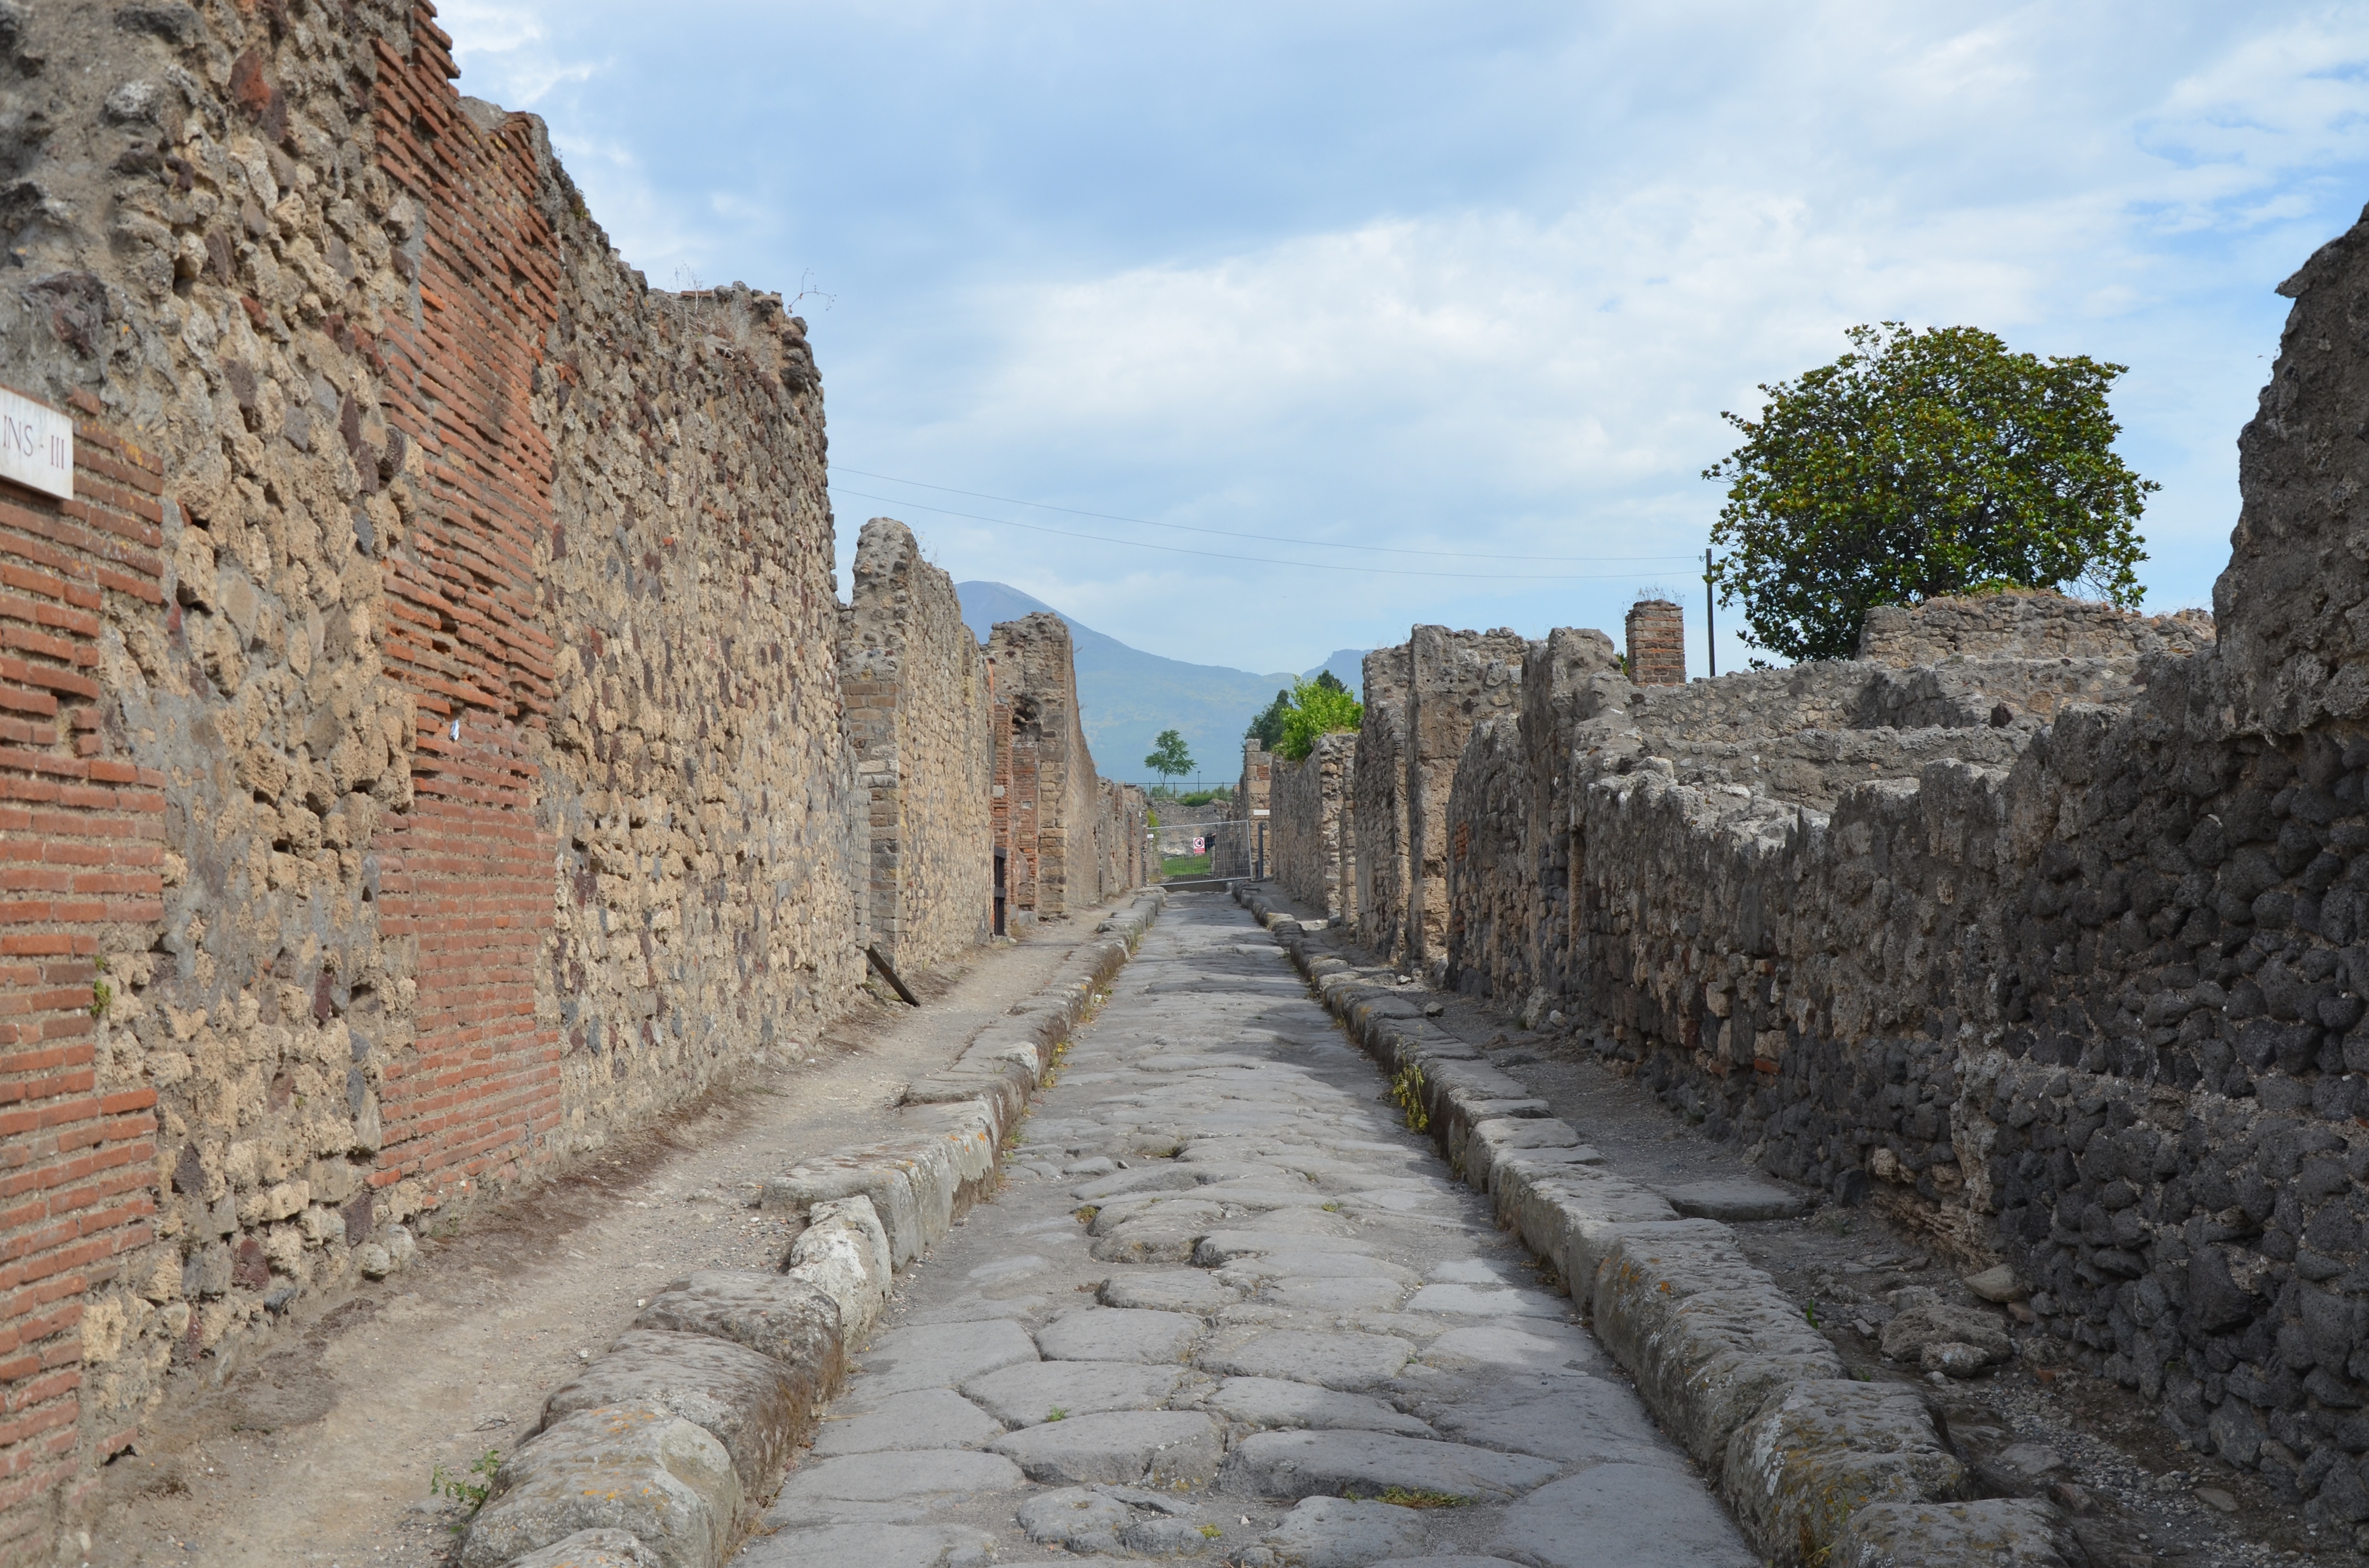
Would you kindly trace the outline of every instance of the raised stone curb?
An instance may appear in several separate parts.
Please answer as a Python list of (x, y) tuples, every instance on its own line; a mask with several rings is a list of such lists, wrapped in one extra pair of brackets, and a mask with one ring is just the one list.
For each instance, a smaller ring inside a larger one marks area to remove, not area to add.
[[(1924, 1401), (1914, 1390), (1849, 1381), (1834, 1350), (1764, 1272), (1750, 1265), (1727, 1223), (1683, 1215), (1669, 1200), (1602, 1168), (1599, 1156), (1518, 1082), (1485, 1064), (1475, 1048), (1425, 1020), (1426, 987), (1378, 983), (1309, 942), (1309, 933), (1260, 885), (1243, 884), (1232, 895), (1265, 926), (1354, 1041), (1382, 1065), (1463, 1181), (1493, 1198), (1499, 1218), (1557, 1272), (1663, 1426), (1688, 1450), (1758, 1548), (1778, 1563), (1967, 1565), (2000, 1562), (2054, 1568), (2055, 1527), (2045, 1505), (1962, 1502), (1969, 1482)], [(1757, 1196), (1746, 1213), (1786, 1206)], [(1690, 1193), (1685, 1209), (1713, 1207), (1711, 1200)]]
[(588, 1568), (655, 1562), (666, 1568), (721, 1568), (754, 1524), (752, 1509), (779, 1480), (786, 1457), (839, 1385), (851, 1346), (876, 1322), (893, 1288), (894, 1271), (936, 1242), (995, 1177), (998, 1149), (1059, 1051), (1165, 905), (1156, 888), (1095, 927), (1098, 939), (1070, 955), (1048, 987), (973, 1040), (950, 1067), (917, 1083), (906, 1097), (912, 1130), (898, 1138), (808, 1161), (763, 1185), (761, 1207), (800, 1213), (808, 1220), (775, 1274), (711, 1270), (674, 1283), (648, 1304), (627, 1333), (547, 1402), (542, 1425), (500, 1468), (462, 1547), (464, 1568)]

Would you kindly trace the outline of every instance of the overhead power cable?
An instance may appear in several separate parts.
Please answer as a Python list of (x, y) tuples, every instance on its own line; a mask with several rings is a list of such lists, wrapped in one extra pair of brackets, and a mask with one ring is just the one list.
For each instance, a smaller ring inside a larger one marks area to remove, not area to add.
[(1630, 556), (1583, 556), (1482, 554), (1477, 552), (1425, 550), (1243, 532), (1086, 510), (951, 487), (834, 464), (832, 471), (964, 497), (1064, 513), (1069, 515), (1271, 544), (1278, 543), (1324, 548), (1467, 560), (1478, 559), (1574, 564), (1607, 562), (1665, 562), (1694, 559), (1690, 554)]
[(1129, 548), (1297, 568), (1366, 574), (1417, 577), (1436, 580), (1485, 580), (1546, 582), (1571, 581), (1632, 581), (1635, 574), (1454, 573), (1260, 557), (1109, 537), (960, 511), (832, 486), (833, 493), (987, 523)]

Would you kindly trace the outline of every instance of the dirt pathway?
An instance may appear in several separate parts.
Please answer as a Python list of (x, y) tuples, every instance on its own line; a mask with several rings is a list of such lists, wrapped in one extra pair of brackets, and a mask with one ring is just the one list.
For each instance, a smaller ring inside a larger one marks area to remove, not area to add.
[(761, 1181), (807, 1154), (878, 1137), (894, 1128), (897, 1099), (910, 1080), (944, 1065), (988, 1023), (1044, 986), (1096, 920), (1091, 910), (1019, 944), (986, 952), (966, 968), (921, 982), (922, 1011), (878, 1008), (832, 1030), (796, 1065), (745, 1079), (644, 1133), (584, 1158), (566, 1175), (476, 1218), (453, 1239), (428, 1241), (414, 1266), (253, 1349), (216, 1388), (197, 1369), (183, 1375), (136, 1452), (111, 1464), (90, 1567), (439, 1564), (450, 1551), (454, 1506), (429, 1496), (434, 1468), (463, 1475), (486, 1449), (510, 1450), (536, 1424), (545, 1394), (615, 1336), (664, 1282), (696, 1269), (771, 1267), (787, 1240), (782, 1223), (751, 1208)]

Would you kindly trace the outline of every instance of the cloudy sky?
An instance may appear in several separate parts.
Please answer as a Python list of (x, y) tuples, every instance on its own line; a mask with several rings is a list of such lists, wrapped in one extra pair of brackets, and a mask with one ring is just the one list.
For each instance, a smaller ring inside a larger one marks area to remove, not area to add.
[[(2127, 459), (2163, 486), (2145, 521), (2151, 607), (2207, 603), (2237, 509), (2234, 439), (2266, 376), (2285, 305), (2272, 288), (2369, 201), (2369, 7), (2254, 4), (1490, 4), (949, 5), (447, 0), (466, 91), (546, 117), (562, 156), (624, 256), (662, 287), (739, 280), (804, 297), (825, 382), (842, 563), (864, 517), (902, 516), (956, 576), (1003, 580), (1145, 649), (1260, 670), (1310, 667), (1333, 648), (1399, 641), (1411, 623), (1612, 629), (1642, 589), (1677, 590), (1701, 669), (1700, 554), (1720, 495), (1700, 472), (1734, 444), (1719, 413), (1757, 407), (1757, 386), (1834, 359), (1855, 321), (1980, 325), (2036, 353), (2087, 353), (2131, 366), (2115, 396)], [(1724, 611), (1719, 663), (1742, 659)]]

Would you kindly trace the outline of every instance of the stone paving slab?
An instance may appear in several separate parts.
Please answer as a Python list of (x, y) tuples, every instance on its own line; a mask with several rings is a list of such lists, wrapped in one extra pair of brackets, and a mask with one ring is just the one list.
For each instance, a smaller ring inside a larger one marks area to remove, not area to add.
[(1312, 1496), (1298, 1505), (1276, 1529), (1264, 1538), (1264, 1543), (1296, 1568), (1359, 1568), (1383, 1558), (1423, 1548), (1427, 1531), (1417, 1511), (1376, 1501), (1355, 1501), (1331, 1496)]
[[(964, 1395), (1004, 1427), (1019, 1427), (1067, 1417), (1116, 1411), (1160, 1408), (1185, 1378), (1183, 1367), (1081, 1360), (1024, 1363), (1008, 1367), (965, 1383)], [(1001, 1427), (982, 1442), (1001, 1436)]]
[(1427, 1438), (1438, 1435), (1421, 1420), (1376, 1399), (1285, 1380), (1246, 1377), (1229, 1379), (1204, 1402), (1207, 1407), (1225, 1415), (1243, 1428), (1353, 1428)]
[[(956, 1564), (990, 1539), (997, 1565), (1197, 1560), (1248, 1568), (1502, 1568), (1583, 1562), (1738, 1568), (1757, 1561), (1682, 1448), (1657, 1430), (1628, 1381), (1579, 1323), (1575, 1304), (1549, 1293), (1492, 1204), (1403, 1122), (1373, 1060), (1344, 1037), (1245, 914), (1215, 899), (1178, 898), (1153, 930), (1016, 1131), (1002, 1189), (949, 1226), (862, 1345), (823, 1438), (795, 1468), (739, 1562), (750, 1568), (801, 1568), (824, 1562)], [(1582, 1150), (1578, 1132), (1514, 1104), (1482, 1141), (1505, 1161)], [(1488, 1068), (1459, 1062), (1465, 1092), (1498, 1093)]]
[(1131, 1411), (1104, 1413), (1044, 1422), (998, 1438), (992, 1448), (1013, 1459), (1032, 1480), (1049, 1483), (1137, 1482), (1150, 1486), (1196, 1486), (1211, 1481), (1224, 1454), (1223, 1429), (1204, 1413), (1187, 1411)]
[(1005, 1456), (956, 1449), (921, 1449), (846, 1456), (812, 1462), (795, 1471), (764, 1516), (766, 1524), (776, 1528), (811, 1523), (912, 1523), (930, 1517), (960, 1500), (981, 1494), (1018, 1491), (1024, 1480), (1022, 1470)]
[(1525, 1455), (1497, 1453), (1463, 1444), (1368, 1431), (1332, 1430), (1258, 1433), (1242, 1439), (1227, 1457), (1228, 1469), (1264, 1495), (1291, 1497), (1372, 1494), (1394, 1490), (1465, 1502), (1482, 1498), (1516, 1496), (1557, 1476), (1561, 1465)]
[(816, 1434), (812, 1451), (818, 1458), (889, 1450), (982, 1445), (1001, 1435), (1005, 1425), (956, 1391), (944, 1389), (925, 1389), (892, 1395), (825, 1421)]
[(755, 1538), (735, 1561), (739, 1568), (982, 1568), (994, 1561), (995, 1537), (990, 1531), (957, 1527), (880, 1525), (832, 1525), (786, 1528)]
[(1198, 1316), (1157, 1310), (1096, 1308), (1068, 1314), (1037, 1332), (1039, 1352), (1048, 1360), (1176, 1362), (1207, 1333), (1207, 1324)]
[(949, 1387), (1009, 1365), (1039, 1359), (1036, 1345), (1026, 1329), (1006, 1319), (970, 1322), (920, 1325), (886, 1337), (861, 1359), (864, 1392), (870, 1397), (929, 1387)]

